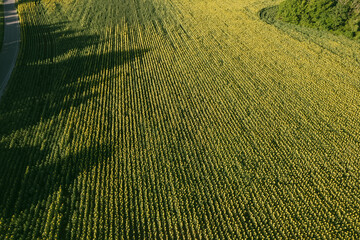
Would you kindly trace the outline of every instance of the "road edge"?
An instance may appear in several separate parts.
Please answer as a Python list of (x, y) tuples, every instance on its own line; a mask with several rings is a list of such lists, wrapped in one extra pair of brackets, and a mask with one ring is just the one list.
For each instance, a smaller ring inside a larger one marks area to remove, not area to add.
[(4, 93), (7, 85), (11, 77), (11, 75), (15, 67), (20, 47), (21, 36), (20, 31), (20, 23), (19, 16), (17, 11), (16, 4), (17, 4), (15, 0), (3, 0), (4, 14), (4, 34), (3, 39), (2, 50), (0, 53), (0, 66), (4, 66), (0, 73), (0, 101)]

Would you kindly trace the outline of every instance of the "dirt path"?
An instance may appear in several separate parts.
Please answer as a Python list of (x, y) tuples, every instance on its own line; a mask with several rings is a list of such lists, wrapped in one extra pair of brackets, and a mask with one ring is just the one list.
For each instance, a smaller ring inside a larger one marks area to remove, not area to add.
[(12, 71), (15, 66), (20, 44), (20, 29), (19, 18), (15, 6), (15, 0), (4, 0), (4, 39), (2, 48), (0, 54), (0, 99), (3, 94), (6, 86), (11, 76)]

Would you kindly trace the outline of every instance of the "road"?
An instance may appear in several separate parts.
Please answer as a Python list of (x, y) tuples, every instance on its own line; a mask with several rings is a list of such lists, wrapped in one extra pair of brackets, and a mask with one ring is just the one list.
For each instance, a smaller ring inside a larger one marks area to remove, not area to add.
[(0, 99), (3, 94), (5, 90), (7, 84), (11, 76), (11, 74), (15, 66), (16, 61), (19, 50), (20, 42), (20, 28), (19, 19), (15, 5), (15, 0), (4, 0), (4, 39), (2, 48), (0, 54)]

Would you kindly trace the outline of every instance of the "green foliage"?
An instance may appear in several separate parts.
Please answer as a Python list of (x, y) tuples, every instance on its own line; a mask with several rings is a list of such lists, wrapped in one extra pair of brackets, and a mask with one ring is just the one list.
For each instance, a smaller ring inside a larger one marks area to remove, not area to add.
[(280, 4), (277, 16), (278, 19), (283, 21), (306, 26), (313, 27), (324, 30), (332, 31), (337, 33), (344, 34), (349, 37), (354, 37), (358, 35), (360, 16), (353, 7), (352, 1), (341, 2), (336, 0), (304, 0), (300, 1), (294, 0), (287, 0)]
[[(77, 0), (21, 0), (18, 5), (21, 22), (22, 40), (17, 64), (5, 93), (0, 102), (0, 239), (266, 239), (359, 239), (360, 121), (360, 96), (358, 81), (360, 71), (356, 56), (360, 56), (358, 45), (336, 45), (334, 49), (327, 50), (309, 40), (299, 41), (273, 27), (264, 27), (264, 23), (250, 14), (248, 6), (260, 6), (257, 0), (242, 0), (243, 7), (239, 7), (239, 1), (167, 0), (103, 0), (99, 1)], [(270, 21), (275, 11), (270, 9), (271, 14), (263, 13)], [(334, 41), (325, 39), (326, 43), (333, 47)], [(347, 56), (337, 55), (339, 51)]]
[[(278, 14), (278, 18), (284, 21), (292, 23), (299, 23), (303, 14), (305, 10), (306, 4), (306, 0), (299, 1), (297, 0), (289, 0), (282, 2), (279, 7)], [(289, 9), (293, 9), (290, 12)]]
[(267, 8), (262, 9), (259, 13), (259, 17), (263, 20), (270, 24), (273, 24), (276, 20), (276, 16), (279, 8), (277, 4), (276, 6), (272, 6)]

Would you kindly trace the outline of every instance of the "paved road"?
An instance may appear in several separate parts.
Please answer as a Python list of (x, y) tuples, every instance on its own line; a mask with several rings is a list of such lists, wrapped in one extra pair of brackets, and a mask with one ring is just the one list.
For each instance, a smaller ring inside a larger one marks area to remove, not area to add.
[(4, 16), (5, 20), (4, 25), (4, 39), (2, 48), (0, 54), (0, 99), (3, 94), (6, 86), (9, 80), (14, 67), (16, 62), (17, 56), (19, 51), (20, 41), (20, 27), (18, 15), (15, 6), (15, 0), (4, 0)]

